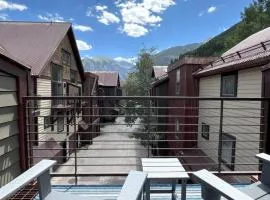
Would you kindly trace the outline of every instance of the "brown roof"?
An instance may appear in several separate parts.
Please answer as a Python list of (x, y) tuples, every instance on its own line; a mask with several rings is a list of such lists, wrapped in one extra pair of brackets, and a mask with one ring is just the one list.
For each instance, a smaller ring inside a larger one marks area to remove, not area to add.
[(164, 82), (169, 80), (167, 73), (166, 75), (165, 75), (161, 77), (157, 80), (151, 83), (152, 87), (155, 86), (159, 85), (163, 83), (164, 83)]
[(110, 86), (117, 87), (118, 85), (118, 81), (120, 80), (119, 75), (119, 73), (117, 72), (113, 72), (103, 71), (105, 72), (99, 71), (94, 71), (90, 72), (93, 73), (97, 75), (98, 75), (99, 79), (98, 82), (98, 84), (102, 86)]
[(168, 71), (169, 72), (184, 65), (207, 65), (217, 59), (217, 57), (203, 57), (189, 56), (185, 56), (179, 60), (171, 65), (169, 66)]
[(155, 76), (153, 77), (159, 79), (161, 77), (165, 76), (167, 73), (168, 66), (153, 66), (153, 69), (152, 76)]
[(95, 78), (98, 78), (98, 75), (90, 72), (85, 72), (84, 75), (87, 76)]
[[(75, 43), (74, 35), (70, 23), (62, 23), (50, 22), (46, 23), (25, 22), (0, 22), (0, 46), (4, 49), (7, 54), (12, 56), (16, 61), (24, 63), (31, 68), (31, 75), (39, 75), (45, 66), (47, 62), (51, 57), (60, 43), (68, 32), (71, 38), (71, 42)], [(76, 44), (72, 44), (75, 54), (77, 64), (82, 75), (83, 69), (81, 62)]]
[(262, 30), (250, 36), (233, 47), (222, 55), (223, 57), (233, 53), (238, 52), (244, 49), (246, 49), (252, 46), (254, 46), (262, 42), (270, 40), (270, 27), (267, 28)]
[(29, 69), (29, 70), (31, 69), (30, 66), (29, 66), (26, 64), (18, 60), (11, 55), (0, 46), (0, 55), (16, 63), (17, 63), (23, 67)]
[(210, 65), (206, 66), (205, 68), (194, 73), (195, 76), (204, 76), (213, 75), (219, 73), (227, 72), (232, 71), (248, 68), (260, 64), (264, 64), (270, 61), (270, 56), (270, 27), (269, 27), (252, 35), (235, 46), (222, 55), (222, 56)]

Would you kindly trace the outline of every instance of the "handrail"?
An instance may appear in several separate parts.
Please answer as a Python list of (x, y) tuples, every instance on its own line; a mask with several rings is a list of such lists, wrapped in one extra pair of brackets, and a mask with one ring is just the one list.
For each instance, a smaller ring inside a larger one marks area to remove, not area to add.
[(43, 173), (48, 171), (52, 166), (56, 164), (56, 161), (52, 160), (42, 160), (37, 164), (29, 169), (25, 172), (20, 175), (7, 184), (0, 188), (0, 200), (9, 198), (9, 197), (17, 192), (32, 181), (42, 175)]

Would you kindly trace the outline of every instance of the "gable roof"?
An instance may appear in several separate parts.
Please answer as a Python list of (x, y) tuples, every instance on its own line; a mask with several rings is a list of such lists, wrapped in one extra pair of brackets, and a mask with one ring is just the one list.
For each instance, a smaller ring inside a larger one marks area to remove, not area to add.
[(205, 76), (212, 75), (220, 73), (233, 71), (266, 64), (270, 61), (270, 27), (267, 28), (252, 35), (247, 38), (223, 54), (220, 58), (215, 61), (210, 65), (206, 66), (205, 68), (194, 73), (195, 76)]
[(0, 46), (0, 56), (1, 56), (7, 59), (20, 65), (20, 66), (25, 68), (29, 70), (31, 69), (30, 66), (29, 66), (26, 64), (18, 60), (11, 55), (7, 52)]
[(97, 75), (98, 75), (99, 79), (98, 80), (98, 84), (102, 86), (106, 86), (117, 87), (118, 85), (118, 81), (120, 80), (119, 75), (119, 73), (118, 72), (100, 71), (91, 71), (91, 73), (93, 73)]
[(15, 59), (28, 65), (31, 69), (31, 74), (37, 76), (40, 74), (48, 61), (53, 55), (58, 46), (67, 33), (69, 35), (71, 43), (75, 56), (76, 62), (78, 66), (81, 76), (83, 76), (83, 67), (80, 58), (74, 35), (72, 29), (71, 23), (47, 22), (0, 22), (0, 46), (10, 55)]
[(161, 77), (165, 76), (167, 73), (168, 66), (153, 66), (152, 77), (159, 79)]

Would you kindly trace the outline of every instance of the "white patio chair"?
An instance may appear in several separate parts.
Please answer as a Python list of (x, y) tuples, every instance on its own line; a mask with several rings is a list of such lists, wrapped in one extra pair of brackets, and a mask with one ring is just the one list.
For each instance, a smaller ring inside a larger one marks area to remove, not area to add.
[(194, 177), (201, 183), (202, 189), (202, 198), (205, 200), (218, 200), (222, 198), (220, 197), (225, 197), (226, 199), (233, 200), (270, 200), (270, 155), (264, 154), (266, 153), (262, 153), (255, 156), (262, 161), (262, 172), (261, 176), (260, 181), (250, 185), (243, 189), (239, 190), (222, 180), (208, 171), (204, 169), (194, 173)]
[[(50, 174), (50, 168), (57, 163), (53, 160), (42, 160), (37, 164), (32, 167), (26, 171), (4, 186), (0, 188), (0, 200), (5, 200), (7, 199), (36, 179), (37, 179), (39, 191), (39, 196), (41, 200), (93, 200), (93, 199), (97, 200), (97, 198), (88, 197), (75, 195), (62, 192), (55, 191), (51, 189)], [(135, 171), (131, 171), (126, 179), (121, 191), (117, 199), (118, 200), (138, 200), (142, 198), (144, 185), (147, 177), (147, 173)]]

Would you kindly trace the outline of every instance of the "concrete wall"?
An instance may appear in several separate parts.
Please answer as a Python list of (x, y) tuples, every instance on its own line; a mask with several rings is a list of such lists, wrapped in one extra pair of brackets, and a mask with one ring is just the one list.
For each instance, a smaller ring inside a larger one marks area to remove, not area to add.
[[(260, 128), (261, 102), (225, 101), (224, 104), (223, 132), (232, 135), (236, 137), (236, 142), (235, 163), (257, 163), (257, 159), (254, 158), (255, 154), (259, 153), (259, 142), (253, 142), (260, 140)], [(199, 101), (199, 122), (198, 147), (200, 148), (218, 164), (218, 148), (220, 116), (220, 101)], [(259, 67), (238, 71), (238, 79), (237, 98), (243, 98), (252, 97), (257, 98), (261, 98), (262, 73)], [(215, 76), (204, 77), (200, 79), (200, 87), (199, 91), (200, 97), (220, 97), (221, 75), (213, 75)], [(201, 137), (201, 124), (204, 123), (210, 125), (209, 141)], [(257, 170), (257, 166), (245, 165), (235, 165), (235, 170)], [(229, 170), (224, 164), (222, 168)], [(250, 142), (243, 142), (248, 141)]]

